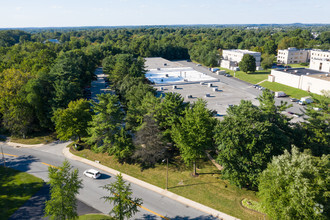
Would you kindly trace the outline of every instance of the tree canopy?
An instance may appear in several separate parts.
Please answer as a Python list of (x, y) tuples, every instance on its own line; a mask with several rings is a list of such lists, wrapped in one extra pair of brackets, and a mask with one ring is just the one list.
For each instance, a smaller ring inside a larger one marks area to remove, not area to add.
[(290, 154), (287, 150), (283, 155), (274, 157), (267, 167), (260, 176), (259, 192), (258, 194), (261, 199), (261, 203), (269, 216), (275, 219), (327, 219), (329, 215), (329, 180), (330, 182), (329, 172), (330, 160), (329, 155), (319, 158), (300, 152), (295, 146)]
[(251, 72), (255, 72), (256, 68), (256, 62), (255, 58), (251, 55), (249, 54), (245, 54), (240, 62), (239, 61), (239, 66), (240, 70), (246, 73)]

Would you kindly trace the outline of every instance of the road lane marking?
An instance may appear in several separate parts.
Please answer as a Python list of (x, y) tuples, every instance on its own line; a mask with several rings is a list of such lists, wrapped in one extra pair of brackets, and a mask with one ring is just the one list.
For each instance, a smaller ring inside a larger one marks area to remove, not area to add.
[(170, 220), (170, 219), (155, 212), (149, 209), (142, 206), (143, 205), (138, 205), (138, 206), (147, 211), (160, 217), (166, 220)]
[(2, 153), (5, 155), (9, 156), (18, 157), (17, 155), (8, 154), (6, 153)]
[[(149, 212), (162, 218), (166, 220), (170, 220), (170, 219), (166, 217), (151, 210), (143, 206), (136, 203), (131, 200), (128, 200), (132, 203), (135, 204), (141, 208)], [(118, 197), (119, 195), (117, 193), (113, 193), (114, 195)]]
[(53, 165), (42, 162), (41, 163), (43, 164), (54, 168), (59, 169), (59, 168)]

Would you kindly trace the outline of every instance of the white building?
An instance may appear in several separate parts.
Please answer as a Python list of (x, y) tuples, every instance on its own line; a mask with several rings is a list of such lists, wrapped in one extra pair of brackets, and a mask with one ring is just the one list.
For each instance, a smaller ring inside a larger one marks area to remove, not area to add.
[(258, 67), (260, 66), (261, 58), (261, 53), (259, 52), (250, 51), (246, 50), (234, 49), (232, 50), (223, 50), (221, 63), (221, 67), (229, 69), (232, 69), (238, 67), (238, 64), (242, 59), (245, 54), (253, 55), (256, 60), (256, 66)]
[(330, 74), (310, 69), (300, 68), (293, 68), (291, 69), (274, 69), (271, 71), (271, 75), (269, 75), (268, 80), (271, 82), (275, 82), (310, 92), (322, 95), (322, 90), (330, 90)]
[(311, 53), (311, 57), (310, 64), (309, 68), (315, 70), (323, 71), (326, 72), (330, 72), (330, 51), (312, 50)]
[(289, 64), (300, 63), (304, 63), (309, 62), (310, 56), (310, 50), (303, 49), (289, 48), (288, 49), (280, 50), (278, 50), (277, 61), (278, 64)]

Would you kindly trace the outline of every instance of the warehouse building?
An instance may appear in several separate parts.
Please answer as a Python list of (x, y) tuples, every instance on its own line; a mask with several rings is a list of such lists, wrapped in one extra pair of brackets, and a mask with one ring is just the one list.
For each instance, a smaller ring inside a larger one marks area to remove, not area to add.
[(256, 64), (257, 70), (259, 66), (260, 68), (261, 62), (261, 53), (259, 52), (250, 51), (246, 50), (235, 49), (231, 50), (223, 50), (222, 54), (221, 67), (229, 69), (236, 70), (238, 67), (239, 62), (240, 62), (245, 54), (247, 54), (251, 55), (255, 58), (256, 62)]
[(322, 91), (330, 90), (330, 74), (323, 72), (315, 70), (302, 68), (293, 68), (291, 69), (273, 69), (268, 77), (268, 81), (280, 83), (285, 85), (304, 90), (310, 92), (322, 95)]

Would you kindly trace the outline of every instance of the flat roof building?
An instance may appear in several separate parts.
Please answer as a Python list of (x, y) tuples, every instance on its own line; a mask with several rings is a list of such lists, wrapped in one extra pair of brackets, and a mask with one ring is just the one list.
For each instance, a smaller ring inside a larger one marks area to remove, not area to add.
[(323, 72), (315, 70), (302, 68), (292, 68), (288, 69), (274, 69), (271, 71), (271, 75), (269, 75), (268, 80), (271, 82), (275, 82), (310, 92), (322, 95), (322, 91), (325, 90), (325, 91), (330, 90), (330, 74)]
[(278, 50), (277, 59), (277, 63), (282, 64), (287, 64), (304, 63), (309, 62), (310, 56), (310, 50), (304, 49), (299, 49), (292, 47), (294, 48), (290, 48), (282, 50)]
[(261, 53), (247, 50), (234, 49), (232, 50), (223, 50), (222, 54), (221, 67), (229, 69), (234, 69), (232, 68), (238, 67), (238, 64), (242, 59), (245, 54), (253, 55), (256, 60), (256, 66), (258, 67), (260, 66), (261, 58)]
[(323, 71), (326, 72), (330, 72), (330, 51), (314, 50), (312, 50), (311, 53), (310, 64), (309, 68), (315, 70)]

